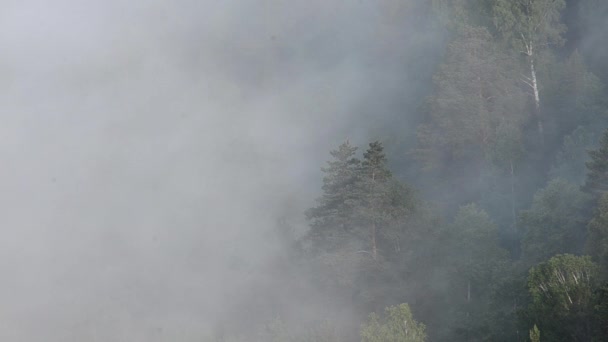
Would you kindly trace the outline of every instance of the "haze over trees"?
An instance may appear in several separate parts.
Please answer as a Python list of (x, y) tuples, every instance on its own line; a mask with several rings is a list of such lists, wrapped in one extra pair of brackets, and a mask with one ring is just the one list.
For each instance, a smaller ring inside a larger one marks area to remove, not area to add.
[(362, 324), (357, 338), (353, 326), (342, 338), (366, 341), (450, 341), (599, 341), (605, 339), (606, 278), (608, 267), (608, 226), (606, 222), (608, 178), (608, 112), (602, 66), (580, 46), (580, 41), (567, 42), (568, 37), (582, 39), (590, 1), (536, 0), (466, 0), (458, 1), (434, 1), (428, 18), (447, 30), (448, 43), (432, 75), (432, 86), (426, 88), (426, 101), (418, 108), (403, 108), (405, 121), (412, 122), (410, 111), (417, 110), (419, 120), (413, 141), (395, 137), (414, 132), (380, 131), (377, 139), (360, 149), (348, 140), (333, 150), (323, 171), (323, 183), (316, 204), (306, 211), (311, 229), (295, 242), (302, 262), (314, 273), (318, 288), (342, 299), (334, 304), (356, 311)]
[(0, 292), (0, 340), (13, 341), (401, 342), (608, 341), (608, 0), (410, 0), (116, 1), (56, 1), (7, 1), (0, 18), (0, 65), (3, 123), (0, 127), (1, 192), (0, 267), (4, 290)]

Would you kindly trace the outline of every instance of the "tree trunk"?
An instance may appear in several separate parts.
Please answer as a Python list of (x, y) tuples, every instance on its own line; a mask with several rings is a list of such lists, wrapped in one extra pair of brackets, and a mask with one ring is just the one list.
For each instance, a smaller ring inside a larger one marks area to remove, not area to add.
[(538, 130), (541, 142), (541, 144), (544, 144), (544, 129), (541, 115), (540, 106), (540, 100), (538, 84), (534, 63), (534, 60), (532, 56), (530, 56), (530, 67), (532, 87), (534, 97), (535, 107), (535, 114), (537, 122)]
[[(377, 250), (376, 235), (376, 231), (377, 229), (375, 219), (374, 220), (373, 224), (372, 222), (371, 233), (371, 238), (372, 258), (377, 261)], [(375, 182), (375, 171), (376, 170), (372, 171), (372, 184), (376, 183)], [(376, 211), (376, 207), (372, 205), (372, 211), (374, 215)], [(370, 192), (373, 197), (374, 194), (374, 188), (373, 185)]]
[(511, 192), (511, 206), (512, 222), (513, 230), (515, 233), (516, 229), (516, 208), (515, 189), (515, 185), (514, 168), (513, 161), (511, 158), (510, 163), (510, 170)]
[(470, 304), (471, 298), (471, 282), (472, 281), (468, 280), (467, 285), (467, 305), (466, 316), (469, 317)]
[(376, 233), (376, 223), (373, 223), (372, 225), (371, 234), (372, 254), (372, 258), (375, 260), (377, 260), (377, 252)]

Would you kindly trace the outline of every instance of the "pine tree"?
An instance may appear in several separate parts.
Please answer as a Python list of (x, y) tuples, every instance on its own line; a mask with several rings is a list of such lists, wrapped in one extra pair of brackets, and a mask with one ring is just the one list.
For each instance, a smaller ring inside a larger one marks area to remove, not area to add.
[(544, 188), (538, 191), (535, 195), (530, 209), (522, 212), (519, 219), (518, 226), (523, 231), (522, 248), (522, 258), (525, 264), (532, 265), (542, 261), (554, 255), (562, 253), (580, 253), (583, 249), (585, 242), (585, 226), (589, 219), (587, 211), (589, 204), (589, 196), (581, 192), (577, 186), (560, 179), (554, 179)]
[[(523, 129), (526, 118), (524, 108), (525, 96), (512, 72), (516, 62), (508, 55), (502, 52), (486, 28), (463, 25), (458, 30), (452, 42), (448, 45), (444, 62), (434, 77), (436, 92), (429, 98), (427, 121), (418, 128), (418, 144), (414, 154), (427, 170), (435, 172), (437, 181), (431, 185), (446, 195), (443, 199), (446, 203), (459, 205), (478, 201), (491, 192), (490, 188), (496, 186), (484, 175), (490, 173), (500, 173), (496, 179), (502, 182), (507, 179), (511, 192), (507, 202), (496, 204), (502, 208), (507, 204), (514, 209), (517, 205), (515, 197), (515, 186), (518, 164), (523, 154)], [(472, 183), (471, 178), (478, 180)]]
[(511, 76), (511, 61), (497, 49), (489, 32), (485, 28), (464, 26), (459, 29), (454, 41), (449, 44), (444, 62), (435, 76), (436, 92), (431, 98), (427, 123), (420, 128), (418, 157), (427, 165), (441, 167), (443, 162), (450, 164), (459, 160), (469, 163), (491, 158), (491, 153), (497, 141), (498, 127), (508, 123), (519, 129), (523, 123), (524, 118), (520, 104), (524, 98), (515, 81)]
[(390, 188), (392, 175), (387, 166), (387, 160), (380, 142), (376, 141), (369, 144), (369, 147), (364, 154), (364, 158), (361, 166), (361, 174), (359, 186), (360, 196), (359, 206), (361, 222), (369, 226), (369, 233), (371, 253), (373, 259), (378, 260), (378, 230), (382, 228), (388, 222), (392, 210), (389, 200)]
[(593, 257), (595, 261), (599, 263), (605, 273), (608, 274), (608, 192), (600, 198), (599, 203), (595, 217), (590, 222), (588, 226), (588, 233), (586, 245), (586, 252)]
[(497, 228), (486, 213), (473, 204), (461, 207), (457, 214), (453, 224), (447, 232), (448, 243), (448, 259), (446, 263), (450, 268), (449, 288), (447, 298), (449, 298), (449, 307), (453, 317), (451, 328), (455, 334), (461, 336), (463, 340), (482, 339), (481, 335), (486, 330), (489, 316), (491, 312), (489, 306), (494, 287), (498, 283), (504, 272), (507, 264), (507, 251), (500, 247)]
[(562, 146), (556, 155), (555, 162), (550, 171), (551, 178), (561, 178), (573, 183), (581, 185), (585, 182), (585, 164), (589, 158), (587, 150), (594, 145), (596, 138), (589, 130), (580, 126), (570, 134), (564, 137)]
[(606, 130), (601, 139), (599, 148), (588, 152), (591, 159), (585, 164), (588, 170), (586, 182), (582, 188), (583, 191), (597, 195), (600, 195), (608, 191), (608, 130)]
[(317, 200), (318, 204), (306, 212), (306, 216), (311, 222), (310, 237), (316, 242), (317, 246), (329, 250), (336, 248), (344, 239), (344, 235), (352, 234), (355, 228), (354, 219), (354, 210), (356, 206), (357, 198), (356, 188), (359, 181), (360, 160), (354, 156), (357, 149), (347, 141), (334, 150), (330, 152), (333, 160), (327, 162), (328, 166), (321, 169), (325, 174), (323, 179), (322, 196)]

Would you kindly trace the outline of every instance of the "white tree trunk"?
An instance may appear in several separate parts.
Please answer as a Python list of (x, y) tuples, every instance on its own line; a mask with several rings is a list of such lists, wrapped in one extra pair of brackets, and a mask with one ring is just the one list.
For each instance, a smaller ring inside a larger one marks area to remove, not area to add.
[(532, 56), (530, 56), (530, 62), (531, 80), (533, 93), (534, 97), (535, 107), (535, 112), (537, 121), (538, 131), (541, 139), (541, 143), (544, 143), (544, 129), (541, 116), (540, 107), (540, 100), (537, 77), (534, 64), (534, 60)]
[(516, 219), (517, 221), (516, 212), (516, 208), (515, 187), (515, 183), (514, 168), (513, 161), (511, 158), (510, 163), (510, 172), (511, 194), (511, 205), (512, 223), (514, 232), (516, 232)]

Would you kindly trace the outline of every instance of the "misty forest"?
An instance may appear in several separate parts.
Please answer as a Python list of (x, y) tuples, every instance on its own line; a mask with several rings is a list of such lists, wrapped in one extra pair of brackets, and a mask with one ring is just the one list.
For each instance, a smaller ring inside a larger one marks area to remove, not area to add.
[(0, 339), (8, 341), (403, 342), (442, 341), (608, 341), (608, 0), (518, 0), (186, 1), (7, 1), (0, 16), (3, 121), (0, 138), (2, 204)]

